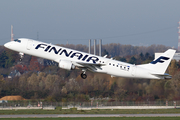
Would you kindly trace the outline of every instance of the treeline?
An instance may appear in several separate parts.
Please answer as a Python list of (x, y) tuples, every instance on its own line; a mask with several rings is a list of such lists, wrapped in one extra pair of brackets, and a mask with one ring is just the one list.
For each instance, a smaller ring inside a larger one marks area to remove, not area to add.
[[(179, 71), (180, 63), (173, 60), (167, 71), (169, 73), (174, 77), (169, 80), (153, 80), (141, 79), (115, 78), (111, 78), (110, 75), (87, 72), (88, 78), (84, 80), (80, 76), (82, 70), (77, 70), (69, 71), (61, 69), (54, 63), (49, 64), (49, 60), (47, 65), (47, 60), (40, 59), (32, 56), (25, 55), (21, 62), (19, 56), (17, 52), (13, 52), (8, 50), (1, 46), (0, 49), (0, 61), (1, 59), (0, 70), (1, 75), (0, 78), (0, 97), (11, 95), (20, 95), (27, 99), (44, 99), (48, 101), (88, 101), (91, 97), (97, 98), (101, 98), (108, 97), (113, 99), (111, 100), (121, 101), (125, 101), (164, 100), (180, 100), (180, 75)], [(110, 57), (114, 57), (115, 59), (135, 64), (147, 63), (153, 60), (154, 52), (163, 52), (169, 48), (161, 45), (154, 45), (147, 47), (116, 44), (108, 44), (103, 46), (103, 51), (104, 56), (106, 53)], [(87, 46), (79, 45), (63, 45), (73, 49), (81, 50), (87, 52), (88, 49)], [(21, 74), (16, 76), (16, 75), (11, 78), (7, 77), (15, 70)]]
[[(140, 55), (138, 54), (143, 53), (145, 55), (147, 53), (151, 55), (154, 55), (155, 52), (164, 52), (166, 50), (170, 48), (171, 47), (169, 47), (162, 45), (155, 45), (155, 44), (150, 46), (144, 47), (146, 46), (139, 46), (125, 45), (114, 43), (110, 43), (112, 44), (108, 44), (102, 45), (102, 55), (107, 55), (107, 54), (111, 57), (117, 57), (115, 56), (123, 57), (127, 56)], [(85, 45), (75, 45), (71, 44), (63, 45), (62, 44), (59, 46), (62, 46), (78, 50), (86, 52), (88, 52), (88, 47)], [(97, 50), (96, 48), (96, 53), (98, 56), (99, 50), (98, 45), (96, 46)], [(91, 53), (95, 52), (94, 51), (94, 46), (92, 46), (91, 49)]]

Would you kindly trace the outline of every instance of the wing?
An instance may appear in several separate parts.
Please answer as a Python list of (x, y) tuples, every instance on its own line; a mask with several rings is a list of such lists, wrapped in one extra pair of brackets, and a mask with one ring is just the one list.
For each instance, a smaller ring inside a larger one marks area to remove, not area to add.
[(77, 62), (73, 63), (75, 62), (72, 63), (76, 65), (74, 66), (78, 66), (76, 67), (83, 69), (84, 68), (89, 70), (93, 72), (97, 71), (99, 68), (101, 70), (102, 69), (101, 66), (105, 66), (107, 64), (95, 63), (91, 63)]
[[(96, 72), (99, 68), (100, 71), (102, 69), (101, 66), (105, 66), (107, 64), (103, 63), (89, 63), (85, 62), (73, 61), (69, 61), (71, 62), (77, 67), (81, 69), (85, 69), (86, 71), (86, 69), (92, 71), (92, 72)], [(58, 63), (59, 63), (60, 59), (57, 59), (58, 60), (53, 60)], [(61, 59), (62, 60), (67, 60), (65, 59)]]

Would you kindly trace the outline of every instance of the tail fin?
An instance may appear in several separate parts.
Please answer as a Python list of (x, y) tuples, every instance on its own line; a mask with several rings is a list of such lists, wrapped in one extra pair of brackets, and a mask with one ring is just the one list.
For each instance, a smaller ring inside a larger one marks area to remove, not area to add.
[(160, 57), (154, 60), (150, 63), (149, 64), (139, 65), (137, 65), (146, 69), (150, 69), (149, 70), (157, 72), (157, 74), (164, 74), (171, 61), (171, 60), (173, 57), (176, 51), (177, 50), (169, 49), (167, 51), (160, 55)]

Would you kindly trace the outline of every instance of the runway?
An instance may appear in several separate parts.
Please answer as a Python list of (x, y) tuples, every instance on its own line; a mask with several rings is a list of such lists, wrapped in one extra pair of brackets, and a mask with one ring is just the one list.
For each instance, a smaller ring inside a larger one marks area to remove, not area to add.
[(33, 114), (27, 115), (27, 114), (25, 115), (0, 115), (0, 118), (54, 118), (69, 117), (180, 117), (180, 114)]

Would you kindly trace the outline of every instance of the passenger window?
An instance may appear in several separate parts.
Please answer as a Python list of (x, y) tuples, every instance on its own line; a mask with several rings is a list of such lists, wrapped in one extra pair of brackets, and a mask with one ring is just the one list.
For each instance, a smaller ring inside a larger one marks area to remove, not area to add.
[(111, 65), (111, 63), (108, 64)]

